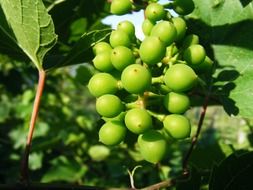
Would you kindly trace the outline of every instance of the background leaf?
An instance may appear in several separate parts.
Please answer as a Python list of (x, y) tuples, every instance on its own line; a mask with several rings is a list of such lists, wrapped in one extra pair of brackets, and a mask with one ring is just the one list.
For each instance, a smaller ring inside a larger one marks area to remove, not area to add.
[[(253, 66), (253, 18), (253, 3), (248, 1), (247, 2), (236, 0), (220, 0), (216, 1), (212, 0), (202, 1), (195, 0), (196, 11), (188, 18), (192, 25), (190, 25), (189, 30), (194, 33), (198, 34), (208, 50), (208, 54), (214, 57), (218, 64), (218, 67), (215, 75), (223, 78), (222, 82), (219, 77), (215, 79), (215, 93), (219, 95), (219, 98), (223, 104), (225, 109), (229, 115), (237, 115), (245, 117), (253, 117), (253, 107), (249, 105), (253, 104), (252, 88), (253, 82), (252, 78), (253, 72), (252, 66)], [(227, 75), (225, 78), (223, 71), (236, 72), (236, 75)]]
[(32, 61), (38, 69), (42, 69), (42, 65), (43, 59), (46, 53), (53, 47), (56, 42), (57, 38), (54, 32), (54, 27), (53, 22), (50, 16), (47, 12), (41, 0), (14, 0), (10, 1), (6, 0), (2, 0), (0, 3), (1, 8), (0, 9), (1, 15), (3, 15), (0, 19), (1, 24), (0, 26), (0, 30), (22, 49), (25, 53)]
[(253, 181), (252, 183), (253, 169), (253, 152), (249, 152), (239, 151), (238, 152), (233, 154), (228, 157), (223, 161), (216, 167), (214, 168), (212, 176), (210, 181), (209, 188), (211, 190), (221, 190), (219, 189), (228, 190), (235, 190), (239, 189), (248, 190), (252, 189)]

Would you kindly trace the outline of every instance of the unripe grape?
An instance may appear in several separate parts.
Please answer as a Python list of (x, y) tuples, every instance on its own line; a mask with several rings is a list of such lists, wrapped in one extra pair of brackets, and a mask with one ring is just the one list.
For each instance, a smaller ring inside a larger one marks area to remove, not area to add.
[(100, 128), (99, 133), (99, 141), (106, 145), (111, 146), (117, 145), (121, 143), (124, 139), (127, 131), (127, 129), (122, 122), (116, 121), (108, 121)]
[(111, 46), (115, 48), (115, 47), (119, 46), (123, 46), (130, 47), (131, 45), (131, 40), (129, 36), (125, 31), (121, 30), (116, 30), (112, 31), (109, 39)]
[(147, 161), (155, 164), (162, 160), (167, 152), (167, 143), (165, 138), (162, 134), (157, 131), (153, 130), (149, 130), (144, 133), (138, 136), (138, 143), (140, 150), (140, 152), (144, 159)]
[(117, 96), (110, 94), (106, 94), (101, 96), (96, 100), (96, 109), (98, 113), (102, 116), (110, 118), (114, 117), (118, 115), (122, 112), (124, 107), (121, 101)]
[(187, 27), (186, 23), (184, 19), (180, 17), (175, 17), (173, 18), (172, 19), (173, 25), (175, 26), (177, 34), (175, 41), (180, 41), (185, 35), (187, 28)]
[(164, 96), (163, 103), (165, 107), (170, 113), (181, 114), (188, 110), (190, 106), (190, 102), (189, 98), (186, 94), (182, 93), (171, 92)]
[(173, 5), (173, 7), (174, 11), (180, 15), (186, 15), (191, 13), (194, 9), (194, 5), (193, 0), (174, 0)]
[(145, 17), (150, 20), (154, 22), (158, 21), (162, 19), (163, 19), (166, 14), (166, 13), (163, 6), (157, 3), (151, 3), (146, 7), (145, 12)]
[(123, 71), (121, 77), (121, 81), (124, 88), (129, 92), (133, 94), (137, 94), (142, 93), (150, 87), (151, 83), (151, 78), (152, 78), (151, 74), (147, 68), (139, 64), (134, 64), (127, 66)]
[(197, 65), (189, 65), (198, 73), (205, 73), (207, 72), (212, 73), (213, 71), (213, 61), (207, 56), (206, 56), (204, 61), (201, 63)]
[(159, 39), (166, 45), (164, 46), (168, 46), (173, 42), (174, 42), (177, 36), (177, 32), (175, 27), (171, 22), (167, 21), (162, 21), (158, 23), (152, 28), (152, 30), (150, 36), (154, 36), (159, 37)]
[(110, 8), (110, 12), (113, 14), (118, 15), (123, 15), (131, 11), (132, 7), (132, 4), (130, 0), (112, 0)]
[(109, 43), (105, 42), (99, 42), (93, 46), (93, 51), (95, 55), (97, 55), (103, 52), (107, 51), (111, 51), (112, 49), (112, 48)]
[(111, 59), (112, 64), (116, 69), (121, 71), (122, 70), (129, 65), (135, 63), (135, 58), (132, 51), (128, 48), (124, 46), (116, 46), (111, 53)]
[(204, 47), (198, 44), (196, 44), (189, 46), (184, 52), (183, 57), (186, 62), (190, 64), (196, 65), (202, 63), (204, 60), (206, 56), (206, 53)]
[(118, 90), (117, 81), (113, 76), (107, 73), (97, 73), (90, 79), (88, 84), (88, 88), (90, 92), (93, 96), (98, 97), (105, 94), (113, 94)]
[(139, 50), (140, 58), (141, 58), (143, 62), (147, 63), (149, 65), (153, 65), (161, 61), (164, 56), (166, 52), (166, 48), (161, 40), (159, 40), (159, 38), (155, 36), (148, 36), (150, 37), (146, 37), (141, 44)]
[(117, 30), (121, 30), (124, 31), (129, 35), (130, 39), (135, 37), (135, 28), (132, 22), (131, 22), (127, 20), (119, 22), (117, 26)]
[(98, 162), (101, 161), (105, 160), (110, 154), (110, 149), (107, 147), (103, 145), (95, 145), (91, 146), (88, 150), (88, 153), (89, 155), (92, 159), (93, 160)]
[(145, 36), (149, 36), (153, 27), (154, 27), (155, 23), (154, 23), (150, 20), (149, 19), (145, 19), (142, 24), (142, 30)]
[(199, 37), (197, 35), (193, 34), (191, 34), (187, 35), (184, 39), (182, 44), (182, 48), (185, 49), (192, 45), (200, 43), (199, 42)]
[(108, 72), (114, 69), (114, 68), (111, 61), (111, 51), (105, 51), (103, 52), (102, 52), (96, 55), (94, 59), (93, 60), (94, 67), (99, 70), (104, 72)]
[(176, 64), (169, 67), (164, 76), (164, 81), (166, 85), (167, 86), (172, 90), (176, 92), (182, 92), (190, 90), (196, 83), (198, 78), (196, 74), (192, 68), (185, 64)]
[(134, 108), (128, 111), (127, 112), (125, 116), (125, 124), (128, 129), (132, 132), (136, 134), (139, 134), (144, 133), (144, 132), (152, 127), (152, 119), (150, 115), (145, 109), (138, 108)]
[(182, 115), (176, 114), (173, 114), (166, 116), (163, 122), (165, 130), (169, 133), (171, 137), (172, 137), (175, 139), (183, 139), (189, 137), (191, 132), (191, 123), (190, 125), (189, 119)]

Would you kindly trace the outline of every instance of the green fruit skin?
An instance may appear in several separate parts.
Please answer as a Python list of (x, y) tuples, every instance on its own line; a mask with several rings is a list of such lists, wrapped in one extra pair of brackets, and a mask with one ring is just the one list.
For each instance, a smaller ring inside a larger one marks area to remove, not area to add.
[(140, 152), (144, 159), (149, 162), (155, 164), (162, 160), (165, 156), (167, 152), (167, 143), (165, 138), (162, 134), (157, 131), (153, 130), (149, 130), (144, 133), (140, 135), (139, 136), (137, 141), (140, 149)]
[(129, 35), (130, 39), (135, 37), (135, 28), (132, 22), (131, 22), (127, 20), (119, 22), (117, 26), (117, 30), (121, 30), (124, 31)]
[(132, 132), (136, 134), (139, 134), (143, 133), (152, 127), (152, 119), (150, 115), (145, 109), (138, 108), (134, 108), (128, 111), (127, 112), (125, 116), (125, 124), (128, 129)]
[(189, 90), (194, 87), (194, 86), (196, 83), (198, 78), (196, 74), (193, 69), (189, 66), (185, 64), (176, 64), (169, 67), (164, 76), (164, 81), (167, 87), (168, 86), (172, 91), (179, 92), (184, 92)]
[(155, 36), (159, 38), (165, 45), (166, 46), (168, 46), (172, 44), (175, 40), (177, 36), (177, 31), (175, 27), (171, 22), (167, 21), (162, 21), (158, 23), (152, 28), (152, 30), (150, 36)]
[(142, 29), (143, 33), (145, 36), (149, 36), (151, 32), (153, 27), (154, 27), (155, 23), (149, 20), (150, 19), (145, 19), (142, 24)]
[(96, 44), (93, 46), (93, 52), (96, 56), (97, 55), (103, 52), (107, 51), (111, 51), (112, 49), (112, 48), (109, 43), (105, 42), (100, 42)]
[(111, 46), (114, 48), (118, 46), (123, 46), (130, 47), (131, 45), (131, 40), (129, 36), (125, 31), (121, 30), (115, 30), (113, 31), (112, 31), (109, 39)]
[(189, 137), (191, 132), (191, 125), (189, 121), (189, 119), (182, 115), (176, 114), (173, 114), (166, 116), (163, 122), (164, 127), (165, 129), (170, 135), (172, 137), (175, 139), (184, 139)]
[(194, 4), (192, 0), (174, 0), (173, 5), (173, 7), (174, 11), (180, 15), (187, 15), (191, 13), (194, 9), (195, 8)]
[(117, 70), (121, 71), (129, 65), (133, 64), (135, 63), (135, 59), (134, 55), (130, 49), (124, 46), (116, 46), (111, 53), (110, 59), (112, 63), (112, 64)]
[(110, 146), (114, 146), (119, 144), (124, 140), (127, 130), (127, 129), (122, 122), (116, 121), (108, 121), (100, 128), (99, 133), (99, 141), (106, 145)]
[(186, 36), (185, 37), (182, 44), (182, 49), (185, 49), (192, 45), (197, 44), (199, 44), (199, 37), (197, 35), (193, 34), (190, 34)]
[(183, 57), (186, 62), (190, 64), (196, 65), (201, 63), (205, 60), (206, 54), (204, 47), (198, 44), (196, 44), (189, 46), (184, 52)]
[(183, 39), (185, 35), (187, 28), (187, 27), (186, 23), (184, 19), (180, 17), (176, 17), (172, 18), (172, 21), (176, 29), (177, 35), (175, 41), (179, 41)]
[(121, 101), (117, 96), (110, 94), (106, 94), (101, 96), (96, 100), (96, 109), (98, 113), (102, 116), (110, 118), (114, 117), (118, 115), (122, 112), (124, 107)]
[(107, 73), (98, 73), (94, 75), (93, 75), (89, 81), (88, 86), (88, 88), (90, 92), (93, 96), (98, 97), (105, 94), (114, 94), (118, 89), (117, 80), (111, 75)]
[(132, 4), (130, 0), (112, 0), (111, 6), (110, 7), (110, 11), (112, 14), (119, 15), (123, 15), (131, 11), (132, 7)]
[(90, 147), (88, 151), (89, 156), (95, 161), (98, 162), (105, 160), (110, 154), (110, 149), (107, 147), (103, 145), (94, 145)]
[(103, 52), (102, 52), (96, 55), (94, 59), (93, 60), (94, 67), (100, 71), (104, 72), (108, 72), (114, 69), (114, 68), (111, 61), (111, 51), (105, 51)]
[(146, 37), (141, 44), (139, 50), (140, 57), (142, 60), (144, 62), (149, 65), (153, 65), (159, 63), (162, 59), (164, 56), (166, 52), (166, 48), (162, 41), (157, 37), (155, 36), (148, 36), (150, 37)]
[(214, 62), (207, 56), (206, 56), (204, 61), (201, 63), (197, 65), (188, 65), (190, 66), (198, 73), (212, 73), (214, 71), (213, 68), (213, 64)]
[(145, 67), (141, 65), (137, 64), (133, 64), (128, 66), (123, 70), (121, 77), (121, 81), (124, 88), (129, 92), (133, 94), (138, 94), (142, 93), (146, 90), (151, 86), (151, 81), (152, 77), (150, 71)]
[(190, 100), (188, 96), (186, 94), (182, 93), (171, 92), (164, 96), (163, 103), (165, 107), (170, 113), (179, 114), (185, 113), (189, 108), (190, 106)]
[(150, 20), (154, 22), (158, 21), (164, 18), (166, 14), (166, 13), (163, 6), (157, 3), (151, 3), (146, 7), (145, 12), (145, 17)]

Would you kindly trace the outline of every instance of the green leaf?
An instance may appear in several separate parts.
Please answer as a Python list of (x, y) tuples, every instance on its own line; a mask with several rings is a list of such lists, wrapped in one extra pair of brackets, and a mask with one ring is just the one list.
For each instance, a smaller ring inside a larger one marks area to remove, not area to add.
[(22, 49), (39, 70), (42, 70), (43, 59), (46, 53), (55, 45), (57, 38), (56, 34), (54, 32), (54, 25), (50, 15), (47, 12), (41, 0), (2, 0), (0, 3), (0, 12), (4, 14), (4, 15), (0, 17), (0, 30)]
[(243, 151), (232, 154), (224, 160), (217, 166), (213, 169), (213, 171), (209, 185), (209, 190), (221, 190), (219, 189), (228, 190), (232, 190), (241, 189), (248, 190), (252, 189), (253, 164), (253, 152), (246, 152)]
[(188, 29), (193, 33), (198, 34), (206, 46), (209, 56), (213, 56), (217, 62), (219, 67), (216, 74), (220, 73), (215, 82), (217, 93), (226, 111), (230, 115), (236, 115), (246, 117), (248, 118), (253, 117), (253, 106), (249, 106), (253, 104), (253, 90), (251, 87), (253, 84), (253, 40), (252, 32), (253, 34), (253, 2), (246, 1), (249, 3), (241, 3), (244, 1), (234, 0), (212, 0), (200, 1), (196, 0), (194, 1), (196, 9), (194, 13), (189, 17), (192, 24)]
[(71, 65), (83, 63), (88, 62), (92, 60), (94, 56), (92, 49), (93, 46), (98, 42), (105, 40), (109, 35), (111, 31), (111, 29), (104, 29), (102, 30), (96, 30), (88, 32), (82, 35), (82, 37), (78, 40), (74, 46), (68, 53), (68, 54), (63, 57), (59, 58), (60, 57), (54, 57), (48, 58), (48, 59), (45, 63), (45, 69), (49, 69), (58, 68)]
[(87, 168), (83, 166), (84, 167), (80, 167), (80, 166), (81, 165), (74, 160), (70, 160), (67, 158), (63, 156), (60, 156), (58, 157), (52, 161), (52, 167), (46, 172), (41, 181), (45, 183), (56, 181), (76, 182), (81, 179), (86, 172), (87, 172)]

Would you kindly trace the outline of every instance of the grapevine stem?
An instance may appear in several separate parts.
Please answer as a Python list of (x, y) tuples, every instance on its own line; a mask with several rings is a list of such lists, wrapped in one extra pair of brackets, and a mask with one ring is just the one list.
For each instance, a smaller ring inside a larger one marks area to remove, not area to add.
[(44, 87), (45, 82), (46, 74), (44, 70), (39, 70), (39, 78), (38, 85), (34, 102), (32, 113), (30, 121), (29, 130), (27, 138), (26, 145), (23, 158), (21, 164), (21, 182), (25, 182), (27, 184), (29, 180), (28, 171), (29, 155), (31, 147), (32, 138), (35, 126), (37, 115), (38, 115), (39, 107), (40, 102)]
[(210, 88), (207, 95), (206, 95), (202, 108), (200, 115), (199, 122), (198, 120), (197, 130), (195, 134), (192, 139), (192, 141), (190, 147), (187, 152), (185, 158), (184, 158), (182, 166), (183, 170), (183, 175), (188, 175), (189, 172), (187, 167), (188, 165), (189, 160), (192, 153), (198, 140), (198, 138), (202, 128), (204, 119), (205, 117), (208, 104), (210, 92), (211, 92), (211, 86)]

